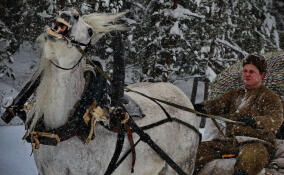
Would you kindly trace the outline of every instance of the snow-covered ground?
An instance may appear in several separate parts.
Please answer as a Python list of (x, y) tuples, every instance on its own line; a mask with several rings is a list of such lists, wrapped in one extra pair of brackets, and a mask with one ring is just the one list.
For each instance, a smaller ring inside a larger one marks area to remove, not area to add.
[[(6, 124), (0, 119), (0, 171), (0, 175), (38, 175), (33, 156), (30, 156), (31, 150), (31, 145), (26, 142), (22, 140), (24, 133), (24, 125), (10, 126), (1, 126)], [(39, 54), (37, 49), (32, 47), (31, 43), (25, 42), (20, 46), (18, 51), (13, 55), (14, 63), (8, 63), (7, 65), (14, 70), (15, 77), (16, 79), (14, 80), (8, 77), (2, 76), (0, 80), (0, 116), (5, 109), (4, 107), (10, 103), (19, 91), (24, 85), (27, 80), (32, 76), (36, 69), (36, 65), (39, 59)], [(16, 116), (11, 123), (14, 124), (18, 124), (22, 121)]]
[(30, 156), (31, 150), (31, 145), (21, 139), (24, 134), (24, 128), (23, 124), (18, 126), (1, 126), (0, 129), (0, 174), (3, 175), (38, 175), (33, 156)]

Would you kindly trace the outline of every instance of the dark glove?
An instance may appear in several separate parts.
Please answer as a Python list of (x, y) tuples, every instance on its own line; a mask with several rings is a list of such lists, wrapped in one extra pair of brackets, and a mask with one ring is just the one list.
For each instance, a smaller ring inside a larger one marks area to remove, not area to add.
[(251, 117), (247, 116), (243, 116), (239, 119), (238, 120), (238, 121), (243, 122), (247, 125), (250, 126), (255, 129), (257, 126), (256, 121)]
[(204, 107), (204, 104), (198, 103), (199, 104), (195, 104), (193, 105), (195, 110), (201, 113), (207, 114), (207, 113)]

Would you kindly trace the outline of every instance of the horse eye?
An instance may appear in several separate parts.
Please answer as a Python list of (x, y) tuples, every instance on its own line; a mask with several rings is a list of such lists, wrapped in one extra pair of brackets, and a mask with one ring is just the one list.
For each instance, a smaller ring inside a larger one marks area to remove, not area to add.
[(63, 13), (59, 16), (62, 18), (66, 21), (69, 22), (70, 20), (70, 16), (64, 13)]
[(93, 30), (90, 28), (88, 28), (88, 33), (90, 37), (93, 35)]

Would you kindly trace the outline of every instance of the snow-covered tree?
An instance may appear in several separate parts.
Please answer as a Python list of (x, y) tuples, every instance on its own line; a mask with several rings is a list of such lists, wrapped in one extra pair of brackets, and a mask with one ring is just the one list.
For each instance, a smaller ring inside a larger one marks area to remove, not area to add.
[(37, 36), (42, 32), (44, 27), (49, 21), (52, 16), (48, 14), (49, 3), (45, 1), (41, 2), (42, 1), (33, 0), (27, 1), (19, 0), (11, 1), (5, 0), (0, 2), (0, 24), (1, 28), (0, 33), (0, 77), (4, 76), (13, 77), (14, 79), (13, 71), (8, 65), (13, 62), (12, 54), (16, 52), (20, 45), (25, 41), (34, 41)]
[(274, 0), (273, 8), (273, 12), (272, 12), (275, 17), (276, 17), (277, 27), (279, 35), (280, 48), (284, 49), (284, 4), (283, 0)]
[(249, 53), (260, 53), (279, 48), (279, 39), (274, 16), (271, 13), (273, 5), (272, 0), (248, 0), (232, 0), (228, 1), (218, 0), (210, 0), (206, 1), (194, 0), (189, 1), (177, 0), (152, 0), (141, 4), (145, 13), (140, 18), (140, 22), (135, 25), (129, 38), (131, 43), (129, 54), (130, 63), (137, 65), (136, 73), (140, 81), (173, 79), (177, 76), (194, 75), (205, 75), (209, 65), (217, 74), (227, 66)]
[[(242, 58), (248, 53), (262, 53), (271, 50), (279, 49), (281, 45), (281, 37), (283, 33), (283, 21), (279, 14), (283, 14), (283, 3), (279, 0), (209, 0), (205, 1), (199, 0), (85, 0), (47, 0), (43, 1), (31, 0), (17, 0), (13, 1), (3, 0), (0, 4), (0, 70), (1, 76), (6, 75), (13, 77), (13, 71), (8, 67), (13, 60), (12, 55), (23, 41), (34, 42), (36, 38), (43, 30), (45, 25), (51, 25), (58, 11), (64, 7), (72, 7), (77, 9), (83, 14), (94, 12), (107, 12), (114, 13), (124, 11), (129, 11), (124, 20), (128, 23), (130, 29), (123, 36), (125, 47), (125, 57), (128, 65), (134, 73), (134, 81), (164, 81), (173, 80), (178, 76), (182, 77), (195, 75), (206, 76), (206, 72), (213, 69), (216, 74), (229, 65)], [(98, 42), (96, 46), (90, 50), (89, 55), (102, 60), (107, 60), (107, 68), (111, 69), (113, 53), (113, 37), (117, 34), (111, 33)]]

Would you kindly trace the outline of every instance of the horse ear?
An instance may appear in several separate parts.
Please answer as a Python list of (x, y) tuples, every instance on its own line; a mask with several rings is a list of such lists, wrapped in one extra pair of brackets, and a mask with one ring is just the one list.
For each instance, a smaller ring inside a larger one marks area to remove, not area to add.
[(75, 19), (78, 20), (79, 18), (79, 12), (75, 9), (73, 9), (72, 13)]
[(120, 13), (115, 14), (97, 13), (90, 13), (92, 14), (82, 16), (82, 19), (93, 28), (94, 34), (92, 40), (92, 44), (93, 44), (97, 41), (103, 36), (107, 33), (111, 31), (117, 30), (121, 31), (129, 29), (123, 24), (113, 24), (111, 23), (115, 22), (126, 14), (128, 12), (122, 12)]

